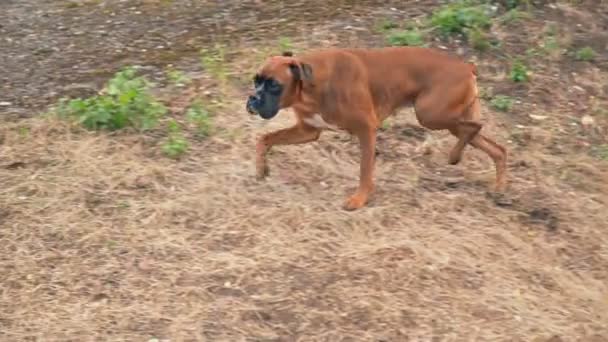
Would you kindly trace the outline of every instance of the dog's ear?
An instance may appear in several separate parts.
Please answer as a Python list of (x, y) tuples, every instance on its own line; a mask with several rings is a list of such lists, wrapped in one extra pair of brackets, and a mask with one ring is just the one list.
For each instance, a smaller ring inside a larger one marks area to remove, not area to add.
[(289, 64), (289, 67), (292, 73), (294, 78), (296, 81), (303, 80), (308, 81), (312, 81), (313, 75), (312, 67), (308, 64), (294, 62)]

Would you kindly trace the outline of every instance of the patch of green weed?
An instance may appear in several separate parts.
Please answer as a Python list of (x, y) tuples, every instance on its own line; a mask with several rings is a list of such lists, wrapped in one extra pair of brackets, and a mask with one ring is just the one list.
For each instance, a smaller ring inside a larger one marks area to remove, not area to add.
[(504, 24), (511, 24), (518, 23), (524, 20), (529, 19), (531, 18), (531, 14), (528, 12), (522, 11), (516, 8), (514, 8), (509, 10), (505, 13), (499, 18), (499, 21)]
[(420, 46), (424, 45), (424, 39), (422, 35), (418, 30), (414, 29), (404, 30), (394, 31), (389, 34), (386, 39), (388, 44), (394, 46)]
[(575, 58), (580, 61), (592, 61), (596, 58), (596, 53), (594, 49), (592, 48), (587, 46), (580, 49), (576, 51)]
[(200, 101), (195, 101), (186, 112), (186, 117), (189, 122), (195, 125), (198, 135), (205, 137), (210, 135), (212, 126), (211, 121), (211, 116), (208, 110), (204, 107)]
[(440, 9), (433, 13), (430, 19), (430, 24), (438, 29), (443, 36), (447, 36), (455, 34), (466, 34), (469, 29), (480, 29), (485, 30), (490, 28), (492, 24), (491, 18), (489, 14), (489, 6), (486, 4), (478, 4), (471, 1), (461, 0), (442, 6)]
[(205, 48), (200, 50), (200, 57), (201, 63), (205, 71), (207, 71), (223, 85), (225, 85), (227, 78), (227, 74), (225, 52), (225, 47), (221, 44), (215, 44), (214, 48)]
[(168, 132), (169, 134), (167, 140), (162, 146), (162, 150), (169, 158), (177, 159), (187, 151), (189, 147), (189, 143), (183, 135), (179, 124), (173, 119), (168, 122)]
[(517, 59), (515, 60), (514, 60), (511, 67), (510, 76), (511, 80), (517, 83), (527, 82), (529, 79), (529, 72), (527, 67), (521, 60)]
[(489, 35), (484, 31), (477, 28), (472, 28), (468, 33), (467, 37), (470, 45), (475, 49), (479, 51), (485, 51), (491, 48), (492, 46)]
[(294, 46), (290, 38), (288, 37), (280, 37), (278, 43), (280, 52), (291, 51), (293, 51)]
[(181, 71), (180, 70), (176, 70), (172, 68), (168, 68), (166, 72), (167, 77), (170, 82), (175, 85), (179, 87), (182, 87), (187, 85), (191, 83), (192, 80)]
[(514, 101), (511, 97), (504, 95), (497, 95), (491, 99), (490, 103), (493, 108), (498, 110), (500, 111), (507, 112), (511, 110), (513, 106), (514, 102)]
[(88, 129), (97, 130), (101, 129), (116, 130), (128, 127), (133, 127), (142, 131), (153, 128), (157, 123), (159, 118), (167, 112), (166, 107), (154, 99), (150, 92), (151, 83), (141, 76), (137, 76), (134, 68), (126, 67), (117, 73), (108, 83), (104, 93), (84, 99), (61, 100), (56, 113), (61, 117), (74, 119)]

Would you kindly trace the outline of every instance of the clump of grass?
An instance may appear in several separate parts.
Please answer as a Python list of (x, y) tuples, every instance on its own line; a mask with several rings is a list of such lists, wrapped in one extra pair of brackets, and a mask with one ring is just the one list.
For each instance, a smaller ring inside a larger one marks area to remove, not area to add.
[(141, 76), (137, 76), (135, 69), (131, 67), (126, 67), (117, 73), (111, 78), (102, 94), (83, 99), (79, 98), (67, 101), (63, 99), (60, 103), (56, 112), (60, 117), (74, 119), (86, 128), (93, 130), (105, 129), (110, 130), (116, 130), (128, 127), (133, 127), (141, 131), (153, 128), (157, 123), (159, 118), (167, 112), (166, 107), (155, 100), (149, 91), (151, 83)]
[(191, 83), (192, 80), (181, 71), (179, 70), (174, 69), (171, 67), (166, 70), (166, 72), (167, 78), (170, 82), (178, 87), (183, 87)]
[(517, 8), (514, 8), (509, 10), (505, 13), (499, 18), (499, 21), (504, 24), (509, 24), (518, 23), (522, 21), (522, 20), (529, 19), (532, 15), (528, 12), (522, 11)]
[(480, 51), (485, 51), (492, 47), (499, 47), (498, 42), (492, 42), (490, 31), (492, 24), (492, 19), (493, 11), (490, 4), (471, 0), (459, 0), (443, 6), (431, 15), (428, 24), (438, 31), (441, 36), (446, 37), (460, 34), (464, 36), (472, 47)]
[(493, 47), (490, 41), (489, 36), (486, 32), (477, 28), (469, 30), (467, 37), (470, 45), (475, 49), (479, 51), (485, 51)]
[(513, 106), (514, 102), (514, 101), (511, 97), (504, 95), (496, 95), (496, 96), (492, 98), (490, 102), (491, 106), (495, 109), (503, 112), (507, 112), (511, 110)]
[(485, 30), (490, 28), (492, 24), (491, 18), (488, 13), (488, 6), (485, 4), (476, 4), (471, 1), (461, 0), (443, 6), (437, 11), (433, 13), (430, 19), (430, 24), (438, 29), (443, 36), (449, 36), (455, 34), (462, 34), (467, 35), (467, 31), (471, 29), (480, 29)]
[(587, 46), (580, 49), (576, 51), (575, 56), (576, 59), (580, 61), (592, 61), (596, 58), (596, 53), (594, 49), (590, 47)]
[(217, 44), (212, 48), (205, 48), (200, 50), (201, 62), (203, 69), (211, 74), (215, 78), (224, 86), (227, 81), (227, 72), (225, 54), (225, 48), (222, 44)]
[(176, 159), (183, 155), (187, 151), (189, 147), (189, 143), (183, 135), (179, 124), (173, 119), (168, 122), (168, 137), (166, 142), (162, 146), (162, 150), (167, 156), (171, 158)]
[(424, 39), (421, 33), (416, 29), (410, 29), (406, 30), (402, 30), (394, 31), (389, 34), (386, 39), (388, 44), (394, 46), (420, 46), (424, 45)]
[(210, 136), (212, 126), (211, 121), (211, 116), (208, 110), (204, 107), (200, 101), (195, 101), (186, 112), (186, 118), (191, 124), (195, 125), (198, 135), (205, 137)]
[(288, 51), (292, 51), (294, 47), (294, 46), (290, 38), (288, 37), (280, 37), (278, 43), (280, 52)]
[(510, 76), (511, 80), (517, 83), (521, 83), (529, 81), (529, 72), (527, 67), (521, 60), (517, 59), (512, 63), (510, 74)]

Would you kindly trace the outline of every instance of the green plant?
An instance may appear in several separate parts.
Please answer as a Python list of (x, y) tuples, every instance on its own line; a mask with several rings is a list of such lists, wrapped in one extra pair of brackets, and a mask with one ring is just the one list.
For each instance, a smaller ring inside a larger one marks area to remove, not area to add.
[(168, 129), (169, 133), (168, 138), (164, 145), (162, 146), (162, 150), (168, 157), (176, 159), (182, 155), (186, 152), (189, 146), (188, 142), (182, 134), (181, 129), (176, 121), (172, 119), (168, 124)]
[(199, 101), (195, 101), (186, 112), (186, 117), (188, 121), (196, 126), (197, 131), (199, 135), (204, 136), (209, 136), (211, 129), (211, 119), (210, 114), (203, 106)]
[(470, 45), (474, 48), (479, 51), (484, 51), (488, 50), (491, 46), (491, 44), (487, 33), (477, 28), (474, 28), (469, 31), (468, 36), (468, 40)]
[(486, 4), (478, 4), (471, 1), (461, 0), (443, 6), (437, 11), (433, 13), (430, 19), (430, 24), (438, 29), (442, 35), (447, 36), (454, 34), (467, 34), (467, 31), (475, 28), (485, 30), (490, 28), (492, 23), (489, 14), (489, 6)]
[(544, 52), (551, 54), (556, 54), (558, 53), (560, 49), (560, 45), (558, 40), (556, 36), (551, 35), (551, 36), (546, 36), (542, 43), (541, 47)]
[(28, 136), (30, 134), (30, 130), (29, 127), (23, 126), (22, 126), (18, 128), (18, 132), (19, 136), (24, 138)]
[(143, 77), (137, 76), (134, 68), (127, 67), (116, 73), (108, 83), (102, 94), (83, 99), (79, 98), (70, 100), (62, 99), (59, 104), (57, 114), (62, 117), (74, 119), (88, 129), (96, 130), (101, 129), (116, 130), (128, 127), (133, 127), (142, 131), (152, 128), (156, 125), (159, 118), (167, 112), (165, 106), (155, 100), (149, 92), (151, 84)]
[(217, 79), (224, 85), (227, 79), (226, 63), (225, 56), (224, 46), (220, 44), (216, 44), (213, 48), (200, 50), (201, 59), (201, 63), (204, 69)]
[(182, 87), (189, 84), (192, 80), (182, 72), (180, 70), (176, 70), (172, 68), (170, 68), (166, 71), (167, 77), (171, 83), (179, 87)]
[(585, 47), (578, 50), (575, 55), (575, 58), (580, 61), (591, 61), (595, 59), (596, 55), (596, 53), (594, 49), (590, 47)]
[(288, 51), (292, 51), (294, 47), (292, 42), (290, 38), (288, 37), (280, 37), (279, 40), (279, 46), (280, 52)]
[(511, 68), (510, 75), (511, 80), (518, 83), (523, 82), (527, 82), (529, 79), (529, 72), (526, 65), (520, 60), (516, 59), (512, 64)]
[(510, 111), (512, 107), (514, 102), (512, 98), (508, 96), (502, 95), (496, 95), (490, 102), (491, 106), (496, 109), (501, 111), (506, 112)]
[(390, 122), (387, 120), (386, 120), (382, 122), (381, 127), (382, 130), (386, 130), (390, 128)]
[(412, 29), (410, 30), (403, 30), (391, 32), (386, 38), (388, 43), (393, 46), (420, 46), (424, 44), (424, 40), (422, 34), (418, 30)]
[(523, 20), (531, 18), (532, 15), (528, 12), (525, 12), (515, 8), (509, 10), (500, 17), (499, 20), (502, 23), (506, 24), (517, 23)]

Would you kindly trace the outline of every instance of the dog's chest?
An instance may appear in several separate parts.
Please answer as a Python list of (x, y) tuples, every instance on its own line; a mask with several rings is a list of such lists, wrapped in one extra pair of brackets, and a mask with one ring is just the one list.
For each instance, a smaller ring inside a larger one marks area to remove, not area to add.
[(311, 126), (319, 129), (338, 130), (340, 128), (336, 125), (328, 123), (324, 120), (320, 114), (314, 114), (314, 115), (307, 117), (303, 118), (302, 121)]

